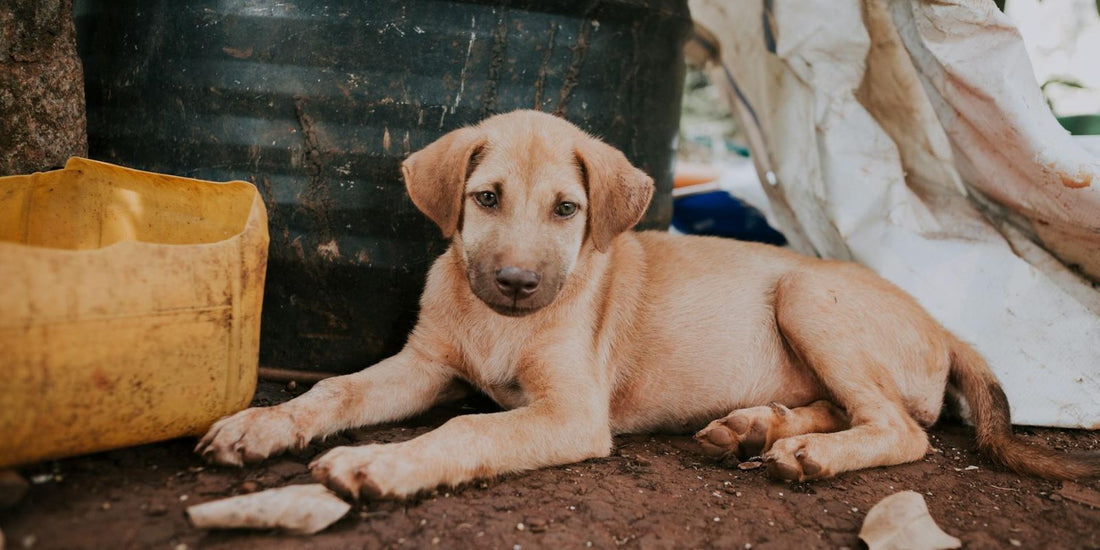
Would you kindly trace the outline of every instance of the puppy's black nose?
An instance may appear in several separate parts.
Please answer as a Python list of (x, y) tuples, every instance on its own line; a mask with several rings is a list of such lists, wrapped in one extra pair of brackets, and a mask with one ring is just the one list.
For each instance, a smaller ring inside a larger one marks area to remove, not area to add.
[(503, 294), (514, 299), (518, 299), (525, 298), (533, 294), (537, 290), (541, 277), (537, 272), (510, 266), (499, 269), (496, 273), (496, 282), (498, 287)]

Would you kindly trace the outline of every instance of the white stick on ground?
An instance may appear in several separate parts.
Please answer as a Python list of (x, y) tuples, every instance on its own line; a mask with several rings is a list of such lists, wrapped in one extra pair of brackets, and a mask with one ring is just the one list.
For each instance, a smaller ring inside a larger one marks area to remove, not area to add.
[(188, 507), (186, 513), (192, 525), (198, 528), (217, 528), (280, 529), (294, 534), (311, 535), (325, 529), (345, 515), (352, 506), (318, 483), (290, 486), (209, 502)]

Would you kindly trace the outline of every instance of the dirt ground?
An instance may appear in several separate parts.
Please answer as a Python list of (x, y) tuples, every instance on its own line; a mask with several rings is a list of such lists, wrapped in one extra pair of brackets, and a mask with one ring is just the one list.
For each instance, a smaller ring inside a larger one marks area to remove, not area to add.
[[(764, 469), (744, 470), (700, 456), (689, 436), (620, 436), (611, 457), (481, 482), (406, 502), (364, 502), (327, 530), (312, 537), (293, 537), (270, 532), (208, 532), (189, 527), (182, 511), (189, 505), (257, 490), (311, 481), (306, 465), (313, 456), (330, 447), (361, 442), (392, 442), (420, 435), (455, 415), (490, 411), (490, 404), (478, 401), (439, 410), (402, 424), (352, 431), (295, 455), (281, 457), (247, 469), (210, 468), (191, 452), (194, 440), (179, 440), (37, 465), (21, 472), (33, 482), (30, 492), (16, 508), (0, 512), (0, 524), (10, 549), (29, 548), (334, 548), (616, 548), (861, 548), (857, 533), (869, 507), (894, 492), (909, 489), (923, 493), (934, 518), (946, 532), (963, 540), (965, 548), (1100, 548), (1100, 510), (1081, 503), (1100, 494), (1100, 481), (1068, 484), (1025, 478), (996, 469), (973, 453), (970, 429), (950, 423), (932, 429), (933, 452), (918, 463), (846, 474), (823, 482), (787, 484), (766, 479)], [(1022, 429), (1027, 438), (1063, 450), (1100, 450), (1100, 432)], [(275, 384), (263, 384), (255, 402), (266, 405), (289, 398), (291, 392)]]

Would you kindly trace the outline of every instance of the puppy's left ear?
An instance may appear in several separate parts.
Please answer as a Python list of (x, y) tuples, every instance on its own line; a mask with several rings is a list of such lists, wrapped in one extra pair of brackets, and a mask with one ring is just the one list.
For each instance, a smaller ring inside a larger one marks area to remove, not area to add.
[(439, 226), (445, 238), (450, 238), (458, 228), (466, 180), (476, 165), (475, 158), (486, 141), (481, 131), (476, 128), (462, 128), (449, 133), (407, 158), (402, 164), (402, 171), (408, 192), (416, 207)]
[(594, 138), (586, 138), (576, 146), (575, 153), (581, 168), (588, 194), (589, 207), (588, 220), (588, 234), (599, 251), (606, 252), (612, 239), (637, 224), (645, 212), (654, 192), (653, 180), (642, 171), (634, 167), (620, 151)]

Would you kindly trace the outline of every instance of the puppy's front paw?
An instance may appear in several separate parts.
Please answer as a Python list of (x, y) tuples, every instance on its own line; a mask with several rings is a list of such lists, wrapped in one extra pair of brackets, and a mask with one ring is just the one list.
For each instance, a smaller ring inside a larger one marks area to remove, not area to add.
[(413, 477), (408, 474), (412, 471), (412, 465), (400, 458), (390, 445), (366, 445), (355, 447), (338, 447), (331, 450), (310, 464), (314, 479), (338, 493), (354, 499), (388, 497), (402, 498), (413, 494), (425, 487), (416, 483)]
[(290, 415), (274, 407), (268, 408), (250, 408), (217, 421), (199, 442), (195, 449), (206, 461), (217, 464), (241, 466), (246, 462), (257, 462), (292, 447), (304, 448), (308, 443), (308, 439), (301, 432)]

